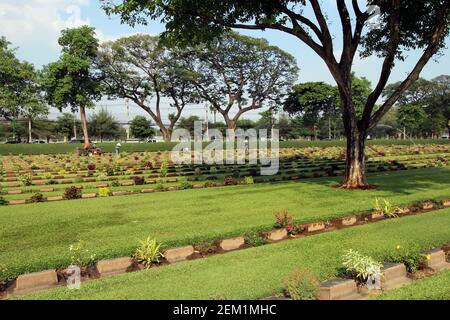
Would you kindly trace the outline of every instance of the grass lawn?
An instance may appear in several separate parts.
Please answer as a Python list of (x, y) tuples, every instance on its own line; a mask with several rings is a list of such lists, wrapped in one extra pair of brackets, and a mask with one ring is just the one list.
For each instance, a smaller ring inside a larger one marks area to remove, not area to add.
[(296, 268), (300, 267), (309, 271), (322, 280), (335, 276), (342, 263), (341, 259), (343, 251), (351, 248), (372, 256), (381, 261), (398, 245), (420, 251), (444, 244), (450, 240), (450, 208), (430, 213), (377, 223), (318, 235), (245, 250), (237, 251), (204, 259), (189, 261), (154, 269), (86, 282), (82, 284), (81, 290), (70, 291), (64, 287), (33, 295), (27, 298), (46, 299), (258, 299), (283, 290), (283, 278)]
[(385, 293), (375, 298), (381, 300), (450, 300), (450, 269), (437, 274), (429, 278), (420, 279), (405, 287)]
[(286, 208), (298, 222), (310, 222), (332, 218), (371, 209), (376, 197), (389, 199), (393, 204), (406, 204), (418, 201), (450, 197), (450, 168), (434, 168), (397, 172), (388, 172), (370, 176), (370, 182), (379, 185), (378, 190), (364, 191), (350, 191), (331, 188), (330, 184), (337, 182), (331, 178), (304, 180), (296, 182), (178, 191), (152, 194), (78, 200), (0, 207), (0, 261), (7, 266), (12, 275), (66, 266), (69, 261), (68, 245), (83, 239), (89, 248), (95, 252), (98, 258), (109, 258), (129, 255), (134, 249), (139, 240), (151, 235), (164, 243), (168, 247), (195, 243), (239, 235), (250, 229), (270, 229), (274, 222), (274, 211)]
[[(74, 144), (59, 143), (55, 144), (37, 144), (33, 145), (23, 144), (14, 145), (6, 144), (0, 144), (0, 155), (17, 154), (54, 154), (74, 152), (83, 145), (79, 144)], [(122, 152), (147, 151), (170, 151), (178, 143), (172, 142), (160, 142), (156, 143), (123, 143), (121, 149)], [(347, 142), (343, 141), (283, 141), (279, 143), (279, 148), (292, 148), (315, 147), (345, 146)], [(423, 144), (445, 144), (450, 143), (450, 140), (446, 139), (433, 140), (429, 139), (425, 139), (421, 140), (374, 140), (368, 141), (368, 145), (400, 145)], [(102, 148), (107, 152), (115, 152), (115, 143), (98, 143), (97, 145)]]

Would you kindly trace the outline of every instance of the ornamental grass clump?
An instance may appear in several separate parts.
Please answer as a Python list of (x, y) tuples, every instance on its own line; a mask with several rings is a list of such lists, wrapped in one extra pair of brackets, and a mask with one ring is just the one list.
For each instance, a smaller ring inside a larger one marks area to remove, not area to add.
[(387, 218), (399, 218), (398, 213), (400, 209), (400, 208), (395, 206), (387, 200), (383, 198), (383, 202), (382, 204), (378, 198), (376, 198), (374, 206), (374, 209), (379, 212), (383, 213), (383, 215)]
[(164, 258), (164, 256), (160, 249), (161, 249), (162, 244), (158, 243), (156, 239), (152, 239), (150, 236), (144, 240), (140, 241), (140, 243), (133, 255), (133, 259), (137, 262), (144, 265), (145, 268), (148, 269), (155, 263), (159, 263), (161, 258)]
[(90, 250), (86, 248), (85, 242), (81, 240), (78, 241), (78, 242), (69, 246), (71, 265), (73, 266), (77, 266), (81, 268), (86, 268), (95, 264), (96, 260), (95, 259), (96, 255), (95, 254), (90, 252)]
[(365, 256), (356, 251), (349, 249), (344, 253), (343, 258), (343, 266), (345, 267), (347, 274), (351, 276), (361, 282), (365, 282), (370, 278), (382, 277), (381, 267), (383, 265), (369, 256)]
[(302, 270), (294, 270), (284, 281), (284, 283), (286, 288), (286, 292), (289, 297), (294, 300), (317, 300), (319, 296), (319, 290), (320, 284), (318, 280), (313, 275), (306, 271)]

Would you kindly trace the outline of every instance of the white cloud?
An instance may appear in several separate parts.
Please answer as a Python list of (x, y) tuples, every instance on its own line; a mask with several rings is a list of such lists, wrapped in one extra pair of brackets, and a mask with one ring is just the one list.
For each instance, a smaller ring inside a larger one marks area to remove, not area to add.
[(57, 39), (62, 29), (70, 27), (74, 27), (86, 24), (90, 24), (90, 20), (82, 18), (81, 7), (89, 4), (89, 0), (2, 0), (0, 4), (0, 35), (4, 36), (16, 46), (24, 46), (37, 45), (51, 47), (51, 49), (57, 49)]

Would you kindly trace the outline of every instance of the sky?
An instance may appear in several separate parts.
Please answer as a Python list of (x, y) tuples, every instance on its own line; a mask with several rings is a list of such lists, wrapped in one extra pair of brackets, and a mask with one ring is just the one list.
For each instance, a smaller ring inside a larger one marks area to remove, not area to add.
[[(146, 26), (138, 26), (134, 28), (120, 23), (118, 16), (108, 17), (101, 8), (99, 0), (0, 0), (0, 36), (5, 36), (17, 49), (17, 55), (20, 59), (28, 61), (34, 64), (39, 68), (48, 63), (58, 59), (60, 52), (57, 40), (61, 30), (70, 27), (75, 27), (86, 24), (96, 28), (96, 33), (101, 42), (115, 39), (137, 33), (149, 33), (155, 35), (164, 31), (164, 25), (156, 21), (150, 23)], [(238, 31), (251, 36), (265, 38), (271, 43), (292, 54), (297, 60), (300, 70), (298, 82), (317, 81), (323, 81), (334, 85), (334, 81), (322, 60), (310, 49), (292, 36), (276, 31), (244, 31)], [(138, 114), (147, 115), (130, 102), (127, 110), (124, 101), (119, 100), (113, 101), (103, 100), (97, 104), (96, 110), (104, 106), (122, 122), (126, 122)], [(366, 77), (374, 84), (379, 76), (382, 61), (375, 57), (364, 59), (357, 56), (353, 68), (357, 75)], [(422, 73), (422, 77), (430, 79), (443, 74), (450, 74), (450, 50), (446, 49), (441, 56), (437, 57), (427, 65)], [(413, 67), (419, 56), (419, 52), (410, 52), (407, 57), (406, 61), (397, 63), (389, 82), (401, 81)], [(336, 14), (336, 5), (334, 0), (322, 0), (324, 7), (331, 22), (331, 31), (338, 34), (339, 25)], [(185, 116), (193, 114), (204, 117), (204, 106), (197, 105), (186, 108)], [(167, 116), (169, 109), (168, 101), (163, 101), (163, 115)], [(247, 119), (257, 119), (259, 111), (243, 116)], [(59, 113), (53, 109), (50, 117), (55, 118)], [(336, 55), (340, 54), (339, 43), (336, 47)], [(447, 48), (450, 44), (447, 38)], [(90, 110), (88, 114), (96, 111)]]

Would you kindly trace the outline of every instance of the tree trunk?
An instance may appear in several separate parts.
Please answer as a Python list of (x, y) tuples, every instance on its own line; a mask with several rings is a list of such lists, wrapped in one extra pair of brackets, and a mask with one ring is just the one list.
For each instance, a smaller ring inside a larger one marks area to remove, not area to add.
[(160, 130), (162, 135), (165, 142), (171, 142), (172, 132), (172, 130), (164, 129), (161, 128)]
[(84, 147), (85, 149), (89, 147), (90, 146), (88, 130), (87, 125), (86, 115), (84, 106), (80, 106), (80, 112), (81, 124), (83, 132), (84, 138)]
[(356, 129), (349, 134), (347, 136), (346, 164), (345, 179), (341, 187), (347, 189), (366, 189), (370, 187), (366, 177), (365, 154), (366, 132), (360, 132)]
[(32, 121), (30, 117), (28, 120), (28, 131), (29, 135), (28, 142), (31, 143), (32, 143)]

